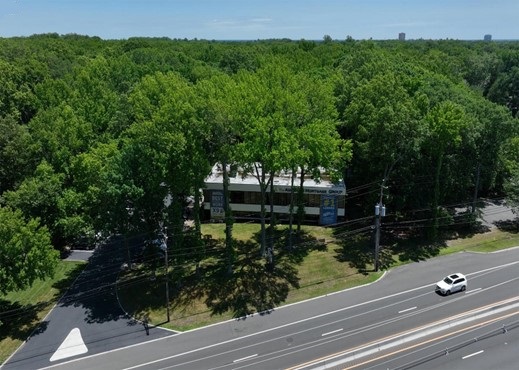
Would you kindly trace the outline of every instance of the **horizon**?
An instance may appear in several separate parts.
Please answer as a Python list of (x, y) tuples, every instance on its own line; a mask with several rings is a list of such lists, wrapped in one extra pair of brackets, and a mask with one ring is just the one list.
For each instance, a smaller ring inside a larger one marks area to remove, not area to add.
[(405, 33), (408, 40), (482, 40), (486, 34), (491, 34), (493, 40), (519, 40), (519, 2), (515, 0), (495, 0), (491, 3), (484, 0), (439, 0), (432, 2), (425, 0), (391, 0), (329, 0), (325, 2), (317, 0), (264, 0), (260, 2), (248, 2), (241, 0), (100, 0), (81, 1), (59, 0), (2, 0), (0, 7), (0, 37), (28, 37), (32, 35), (55, 33), (62, 35), (75, 34), (96, 37), (106, 40), (121, 40), (136, 37), (166, 37), (172, 39), (233, 40), (242, 41), (279, 39), (302, 40), (320, 40), (327, 34), (334, 40), (343, 40), (350, 37), (356, 40), (396, 40), (400, 32)]

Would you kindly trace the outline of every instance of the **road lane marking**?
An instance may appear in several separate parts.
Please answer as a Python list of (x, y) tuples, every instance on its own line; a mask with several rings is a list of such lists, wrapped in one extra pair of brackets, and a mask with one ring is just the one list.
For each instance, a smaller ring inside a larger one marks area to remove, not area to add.
[(258, 356), (258, 354), (254, 354), (254, 355), (247, 356), (233, 361), (233, 363), (236, 363), (244, 361)]
[[(416, 291), (433, 286), (435, 283), (429, 283), (415, 288), (409, 289), (404, 292), (399, 292), (388, 295), (341, 308), (288, 323), (239, 337), (226, 340), (222, 342), (212, 344), (190, 350), (132, 366), (124, 369), (129, 370), (152, 365), (161, 362), (200, 351), (252, 337), (295, 325), (314, 320), (318, 318), (325, 317), (340, 312), (367, 305)], [(138, 347), (149, 344), (151, 342), (156, 342), (171, 339), (171, 337), (204, 330), (211, 327), (228, 324), (238, 319), (232, 319), (221, 322), (190, 330), (162, 338), (158, 338), (147, 342), (138, 343), (115, 349), (83, 357), (79, 359), (75, 359), (60, 363), (59, 366), (85, 360), (89, 358), (98, 357), (128, 349)], [(491, 272), (508, 267), (519, 264), (519, 260), (511, 262), (466, 274), (466, 276), (470, 276), (487, 272)], [(307, 302), (324, 298), (328, 295), (325, 295), (275, 308), (278, 310), (301, 304)], [(375, 282), (350, 288), (335, 293), (333, 294), (344, 293), (353, 290), (360, 289), (375, 284)], [(59, 365), (45, 367), (44, 369), (50, 369)], [(256, 316), (262, 313), (255, 313), (250, 316)], [(512, 278), (510, 281), (517, 280)], [(383, 277), (387, 272), (385, 270)]]
[(343, 328), (341, 328), (330, 332), (324, 333), (323, 332), (322, 337), (333, 334), (339, 332), (343, 331)]
[[(427, 340), (417, 344), (412, 345), (406, 348), (400, 349), (388, 354), (383, 355), (378, 358), (371, 359), (362, 363), (342, 369), (345, 370), (349, 370), (361, 366), (365, 365), (374, 361), (379, 360), (396, 355), (397, 354), (405, 351), (411, 349), (419, 347), (423, 345), (431, 343), (457, 334), (466, 331), (482, 326), (483, 326), (487, 323), (490, 323), (501, 320), (499, 318), (493, 319), (488, 321), (481, 324), (477, 324), (463, 329), (434, 338)], [(509, 317), (514, 314), (505, 316)]]
[(480, 351), (473, 353), (469, 355), (467, 355), (461, 358), (464, 359), (465, 359), (475, 356), (484, 352), (484, 350), (480, 350)]
[(50, 361), (52, 362), (74, 356), (89, 352), (82, 338), (81, 333), (79, 328), (73, 328), (70, 332), (54, 354), (51, 356)]
[[(438, 333), (449, 327), (459, 326), (471, 321), (486, 317), (493, 314), (497, 314), (518, 307), (515, 303), (512, 307), (497, 309), (491, 312), (482, 313), (474, 317), (447, 323), (442, 320), (430, 323), (425, 326), (409, 330), (376, 340), (326, 356), (315, 359), (286, 369), (287, 370), (301, 370), (311, 367), (316, 370), (323, 370), (330, 367), (343, 365), (353, 360), (357, 361), (366, 356), (380, 352), (424, 337)], [(519, 311), (515, 311), (510, 313), (451, 332), (437, 336), (389, 353), (373, 358), (361, 363), (356, 363), (354, 366), (343, 368), (344, 370), (358, 367), (399, 353), (441, 339), (475, 328), (480, 327), (510, 317), (518, 315)], [(316, 366), (325, 361), (327, 365)]]
[(415, 306), (413, 307), (399, 311), (398, 312), (399, 314), (403, 313), (417, 309), (417, 307)]
[(473, 289), (469, 291), (466, 291), (465, 294), (470, 294), (478, 291), (482, 289), (483, 288), (475, 288), (477, 289)]

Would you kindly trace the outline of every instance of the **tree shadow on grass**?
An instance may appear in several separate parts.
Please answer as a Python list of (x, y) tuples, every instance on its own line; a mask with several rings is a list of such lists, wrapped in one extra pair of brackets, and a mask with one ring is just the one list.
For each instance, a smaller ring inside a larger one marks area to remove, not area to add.
[[(400, 262), (418, 261), (422, 261), (438, 255), (440, 251), (446, 244), (442, 241), (433, 243), (427, 242), (423, 236), (415, 234), (410, 230), (403, 232), (401, 230), (397, 233), (391, 231), (383, 230), (381, 234), (379, 248), (379, 268), (383, 269), (387, 269), (396, 263), (395, 256), (397, 256)], [(361, 273), (366, 274), (373, 271), (375, 248), (374, 238), (368, 230), (368, 233), (357, 235), (349, 235), (345, 237), (338, 236), (338, 242), (341, 247), (334, 250), (337, 254), (336, 259), (341, 262), (347, 262), (352, 268), (356, 268)]]
[[(292, 264), (301, 264), (310, 252), (317, 250), (322, 251), (326, 250), (327, 246), (325, 239), (317, 239), (307, 232), (302, 230), (298, 233), (294, 229), (292, 232), (292, 244), (289, 243), (290, 234), (288, 229), (280, 229), (274, 228), (271, 235), (270, 232), (269, 227), (266, 228), (267, 238), (271, 237), (274, 250), (278, 259), (286, 260)], [(261, 236), (260, 231), (254, 234), (252, 239), (259, 245), (260, 244)]]
[(374, 259), (374, 249), (370, 236), (360, 235), (353, 235), (353, 236), (338, 238), (337, 241), (340, 247), (335, 249), (336, 255), (335, 257), (339, 262), (348, 263), (350, 267), (357, 269), (361, 273), (366, 275), (370, 270), (371, 272)]
[(16, 340), (25, 340), (31, 336), (34, 336), (45, 332), (48, 323), (46, 321), (40, 322), (44, 310), (49, 310), (56, 301), (61, 298), (72, 284), (83, 269), (84, 265), (79, 265), (68, 272), (65, 278), (53, 284), (53, 288), (57, 290), (52, 300), (48, 301), (27, 304), (23, 305), (16, 301), (12, 302), (4, 299), (0, 299), (0, 341), (9, 338)]
[(446, 247), (445, 242), (441, 241), (431, 242), (427, 242), (419, 238), (400, 238), (394, 239), (394, 243), (392, 246), (392, 252), (397, 255), (400, 262), (416, 262), (423, 261), (438, 256), (441, 249)]
[[(232, 266), (232, 273), (229, 273), (224, 239), (205, 239), (207, 250), (211, 252), (200, 262), (184, 258), (183, 263), (171, 259), (169, 278), (169, 293), (171, 309), (177, 314), (186, 319), (204, 311), (216, 315), (231, 312), (234, 317), (244, 317), (255, 312), (266, 313), (285, 301), (291, 288), (299, 288), (299, 280), (297, 267), (311, 251), (326, 249), (326, 243), (322, 240), (318, 240), (303, 232), (291, 248), (287, 247), (287, 232), (283, 230), (274, 230), (274, 268), (269, 267), (264, 256), (260, 256), (259, 234), (255, 234), (250, 241), (233, 241), (236, 252)], [(163, 309), (165, 302), (165, 286), (162, 272), (159, 268), (157, 278), (152, 280), (150, 271), (143, 270), (137, 279), (143, 283), (132, 286), (130, 281), (127, 289), (138, 292), (139, 302), (123, 303), (128, 312), (143, 312)], [(129, 291), (119, 295), (125, 297), (136, 296)], [(128, 301), (124, 297), (122, 301)]]
[(50, 307), (51, 303), (43, 303), (22, 305), (17, 302), (11, 302), (6, 300), (0, 299), (0, 341), (1, 341), (7, 338), (24, 341), (34, 332), (38, 330), (41, 332), (45, 330), (46, 326), (45, 324), (40, 322), (38, 314), (43, 310)]
[(511, 233), (515, 234), (519, 234), (519, 217), (517, 217), (513, 220), (508, 220), (498, 221), (494, 223), (497, 228), (502, 231)]
[(228, 276), (226, 268), (217, 267), (207, 279), (208, 283), (205, 287), (205, 303), (214, 315), (231, 311), (234, 317), (243, 317), (255, 312), (266, 313), (287, 299), (290, 287), (299, 287), (299, 279), (293, 262), (279, 254), (275, 256), (276, 261), (273, 268), (269, 268), (264, 259), (259, 254), (259, 246), (253, 242), (237, 242), (237, 248), (243, 252), (235, 262), (233, 274)]

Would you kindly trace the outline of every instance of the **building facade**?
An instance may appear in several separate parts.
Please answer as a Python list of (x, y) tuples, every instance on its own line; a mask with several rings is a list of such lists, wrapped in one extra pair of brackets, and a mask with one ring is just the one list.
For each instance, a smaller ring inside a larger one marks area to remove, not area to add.
[[(309, 175), (305, 176), (303, 187), (306, 221), (325, 225), (334, 224), (345, 217), (345, 204), (346, 188), (344, 182), (332, 183), (325, 172), (321, 171), (321, 181), (316, 181)], [(257, 178), (238, 169), (232, 170), (228, 167), (229, 175), (230, 206), (236, 219), (259, 219), (261, 208), (261, 195), (260, 186)], [(294, 214), (297, 210), (295, 205), (297, 193), (301, 180), (301, 174), (298, 170), (294, 183), (294, 192), (292, 192), (291, 184), (292, 172), (282, 172), (273, 178), (274, 188), (273, 205), (274, 213), (281, 222), (289, 219), (291, 199), (294, 203)], [(216, 164), (212, 169), (211, 174), (205, 179), (204, 202), (205, 219), (218, 220), (223, 220), (224, 214), (223, 181), (223, 172), (220, 164)], [(266, 211), (270, 211), (270, 189), (267, 190)]]

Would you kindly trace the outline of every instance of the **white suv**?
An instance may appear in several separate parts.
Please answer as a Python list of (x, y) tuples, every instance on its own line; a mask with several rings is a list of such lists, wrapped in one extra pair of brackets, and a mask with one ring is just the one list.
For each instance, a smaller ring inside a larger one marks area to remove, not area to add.
[(436, 291), (444, 295), (448, 295), (457, 291), (465, 291), (467, 287), (467, 279), (463, 274), (459, 273), (455, 273), (448, 276), (443, 279), (436, 284)]

